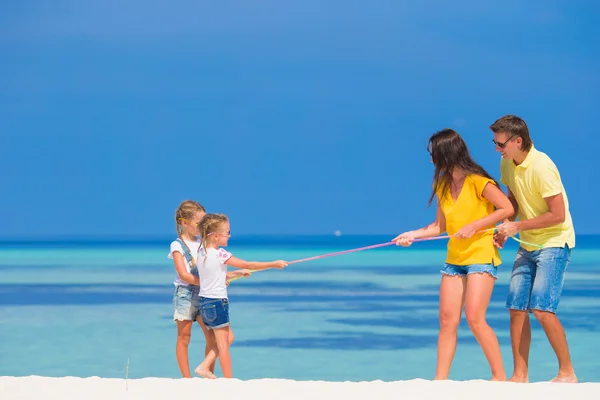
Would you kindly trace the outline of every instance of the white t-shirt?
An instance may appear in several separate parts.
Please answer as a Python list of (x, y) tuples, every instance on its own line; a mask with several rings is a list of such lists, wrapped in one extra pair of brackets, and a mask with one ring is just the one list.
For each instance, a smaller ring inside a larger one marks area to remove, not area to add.
[(198, 270), (200, 281), (200, 296), (202, 297), (219, 299), (223, 298), (227, 298), (227, 291), (226, 280), (227, 268), (226, 261), (233, 256), (223, 248), (216, 249), (208, 248), (205, 255), (203, 248), (197, 263)]
[[(201, 244), (199, 239), (196, 241), (190, 241), (184, 240), (190, 251), (192, 258), (192, 263), (188, 262), (185, 256), (185, 252), (180, 242), (176, 240), (171, 243), (170, 248), (170, 253), (168, 254), (168, 258), (173, 259), (173, 252), (179, 252), (183, 256), (184, 262), (186, 266), (187, 271), (197, 276), (197, 272), (195, 270), (195, 263), (199, 256), (199, 252)], [(176, 272), (176, 278), (174, 282), (174, 286), (194, 286), (187, 282), (181, 279), (181, 278)]]

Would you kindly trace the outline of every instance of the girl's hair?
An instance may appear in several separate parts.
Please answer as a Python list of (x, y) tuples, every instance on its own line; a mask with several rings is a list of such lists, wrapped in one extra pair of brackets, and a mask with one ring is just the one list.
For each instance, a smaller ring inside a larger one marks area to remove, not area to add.
[(189, 220), (193, 217), (195, 213), (200, 212), (206, 212), (204, 207), (196, 201), (190, 200), (184, 200), (179, 206), (176, 211), (175, 219), (176, 223), (176, 229), (178, 237), (191, 255), (191, 253), (189, 248), (185, 242), (182, 237), (183, 228), (182, 221), (185, 219)]
[(435, 168), (433, 180), (433, 187), (431, 195), (429, 199), (430, 206), (436, 194), (440, 189), (440, 200), (444, 198), (449, 189), (452, 178), (452, 173), (455, 168), (459, 168), (463, 170), (468, 174), (473, 174), (482, 176), (493, 180), (496, 185), (499, 186), (497, 182), (478, 164), (472, 159), (465, 142), (457, 132), (451, 129), (444, 129), (433, 134), (429, 140), (427, 149), (431, 156)]
[(204, 260), (206, 260), (206, 245), (208, 238), (211, 234), (216, 233), (221, 226), (228, 221), (228, 217), (223, 214), (210, 213), (205, 215), (202, 219), (199, 224), (199, 229), (202, 246), (204, 250), (205, 254)]

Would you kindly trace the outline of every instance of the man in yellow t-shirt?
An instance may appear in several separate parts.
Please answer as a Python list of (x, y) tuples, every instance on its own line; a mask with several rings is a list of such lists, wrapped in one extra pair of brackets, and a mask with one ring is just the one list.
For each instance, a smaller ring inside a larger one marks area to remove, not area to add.
[(564, 329), (556, 314), (563, 286), (565, 272), (570, 259), (571, 250), (575, 245), (575, 234), (569, 210), (569, 202), (557, 168), (547, 155), (535, 149), (526, 122), (517, 116), (506, 115), (490, 126), (496, 150), (502, 154), (501, 167), (501, 182), (508, 187), (508, 194), (515, 210), (512, 220), (499, 225), (495, 240), (497, 246), (501, 248), (508, 237), (520, 232), (521, 240), (538, 246), (523, 243), (518, 251), (513, 267), (507, 303), (510, 313), (510, 327), (514, 364), (512, 381), (528, 382), (528, 360), (531, 338), (529, 312), (533, 313), (542, 326), (557, 357), (559, 364), (558, 375), (551, 381), (576, 383), (577, 379), (571, 361)]

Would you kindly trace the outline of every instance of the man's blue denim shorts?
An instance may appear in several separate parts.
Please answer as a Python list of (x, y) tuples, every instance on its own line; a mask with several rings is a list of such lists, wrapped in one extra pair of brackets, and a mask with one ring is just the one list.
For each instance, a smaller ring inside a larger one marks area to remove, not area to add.
[(533, 251), (527, 251), (521, 247), (517, 253), (512, 272), (506, 305), (508, 309), (519, 310), (538, 310), (556, 313), (562, 292), (566, 269), (570, 260), (571, 250), (566, 244), (565, 247), (551, 247)]
[(173, 298), (173, 304), (174, 314), (173, 319), (176, 321), (195, 321), (200, 315), (199, 286), (177, 286)]
[(444, 275), (455, 276), (466, 276), (470, 274), (484, 273), (488, 274), (497, 280), (497, 267), (492, 264), (474, 264), (463, 266), (446, 263), (440, 272)]
[(204, 325), (209, 329), (216, 329), (225, 327), (230, 325), (229, 312), (229, 303), (227, 298), (214, 299), (210, 298), (200, 297), (200, 312)]

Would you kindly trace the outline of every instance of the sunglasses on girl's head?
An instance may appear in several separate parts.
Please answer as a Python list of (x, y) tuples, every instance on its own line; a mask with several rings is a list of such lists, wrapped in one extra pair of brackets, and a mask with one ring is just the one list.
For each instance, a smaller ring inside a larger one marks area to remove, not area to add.
[(229, 237), (231, 237), (231, 232), (229, 229), (229, 231), (225, 233), (223, 232), (212, 232), (207, 235), (208, 236), (210, 236), (214, 234), (220, 234), (225, 236), (226, 234)]
[(517, 136), (513, 134), (504, 142), (503, 143), (495, 141), (496, 140), (492, 139), (492, 142), (497, 146), (502, 149), (505, 148), (506, 144), (514, 137)]

